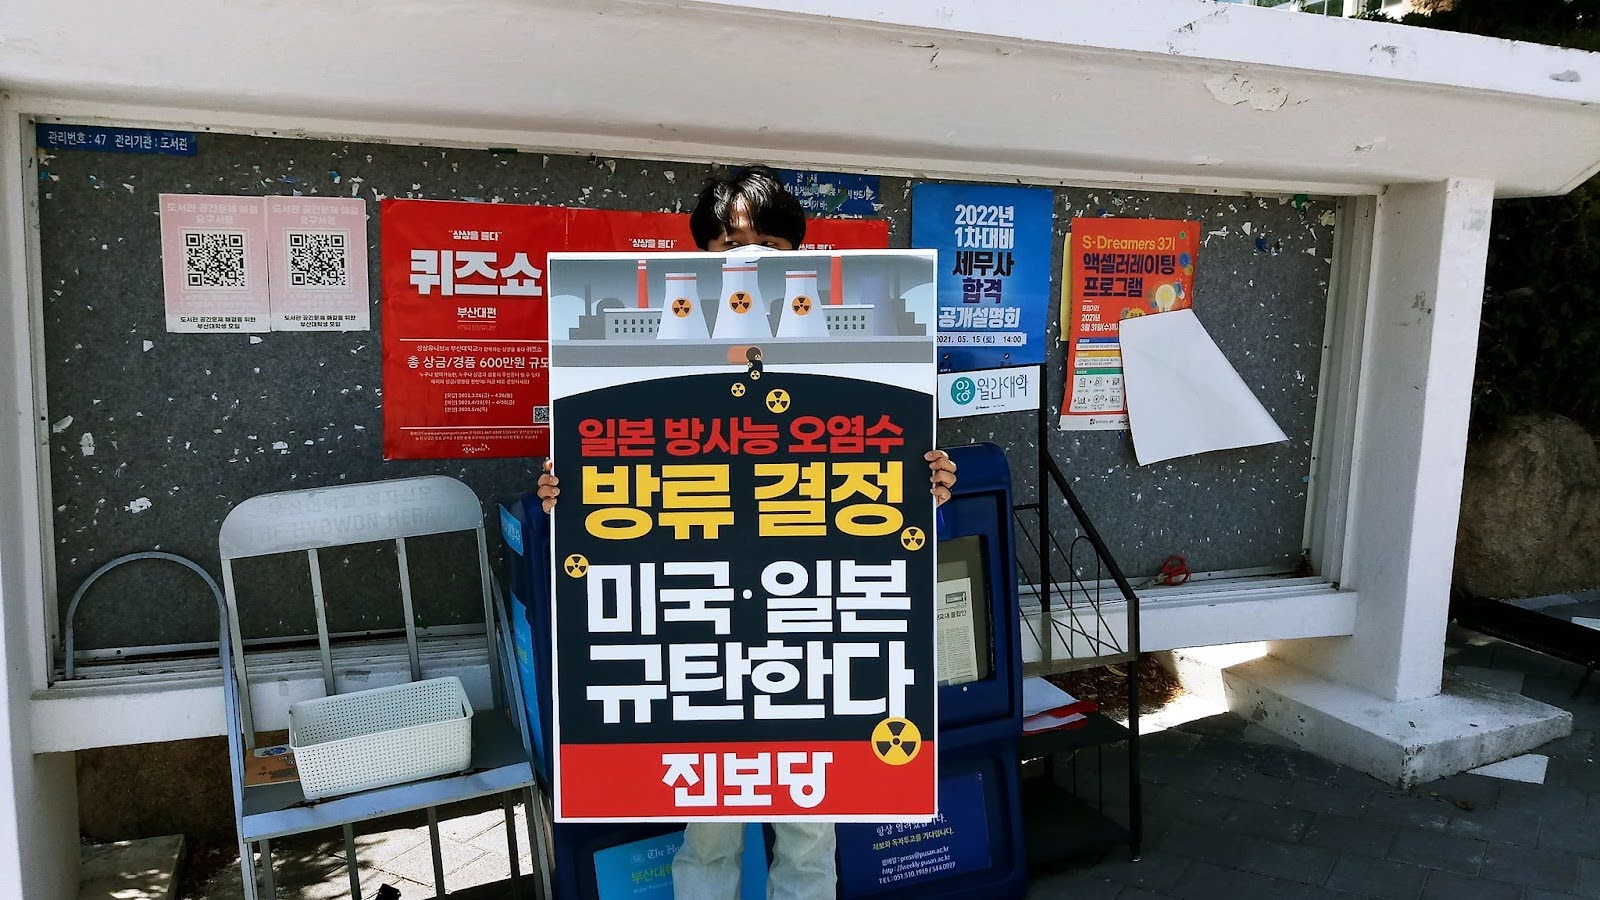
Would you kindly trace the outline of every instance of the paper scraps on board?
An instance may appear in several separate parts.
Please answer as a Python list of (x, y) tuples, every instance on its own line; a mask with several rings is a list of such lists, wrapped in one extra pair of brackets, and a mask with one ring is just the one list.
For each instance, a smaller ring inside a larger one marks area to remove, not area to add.
[(1142, 465), (1206, 452), (1286, 441), (1287, 437), (1218, 348), (1191, 309), (1130, 318), (1119, 323), (1126, 402), (1137, 460)]

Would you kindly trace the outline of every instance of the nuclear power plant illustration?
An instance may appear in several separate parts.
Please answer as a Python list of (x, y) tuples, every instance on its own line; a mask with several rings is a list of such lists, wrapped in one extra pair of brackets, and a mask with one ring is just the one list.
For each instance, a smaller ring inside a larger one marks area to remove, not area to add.
[(930, 297), (936, 269), (932, 254), (911, 251), (836, 254), (797, 252), (748, 254), (662, 254), (657, 258), (615, 254), (551, 254), (549, 279), (550, 297), (582, 297), (583, 310), (575, 325), (552, 327), (551, 340), (557, 344), (666, 345), (676, 342), (750, 343), (866, 342), (929, 337), (933, 323), (931, 307), (921, 322), (908, 306), (907, 294), (917, 289)]

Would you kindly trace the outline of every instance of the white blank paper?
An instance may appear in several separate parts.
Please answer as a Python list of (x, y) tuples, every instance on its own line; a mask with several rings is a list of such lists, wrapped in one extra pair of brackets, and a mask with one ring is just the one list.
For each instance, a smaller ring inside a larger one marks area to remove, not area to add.
[(1077, 698), (1041, 677), (1036, 676), (1023, 679), (1023, 691), (1024, 717), (1035, 715), (1075, 703)]
[(1280, 442), (1288, 439), (1208, 335), (1192, 310), (1187, 309), (1126, 319), (1119, 325), (1124, 374), (1125, 401), (1137, 459), (1140, 466), (1204, 452)]

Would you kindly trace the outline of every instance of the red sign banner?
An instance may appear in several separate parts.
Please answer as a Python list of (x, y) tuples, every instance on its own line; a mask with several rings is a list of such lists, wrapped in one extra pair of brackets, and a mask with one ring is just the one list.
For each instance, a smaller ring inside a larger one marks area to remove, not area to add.
[[(549, 252), (643, 252), (695, 250), (686, 214), (596, 210), (521, 205), (401, 199), (381, 204), (381, 248), (384, 446), (385, 459), (536, 457), (550, 452), (546, 260)], [(882, 220), (842, 219), (810, 221), (807, 246), (822, 249), (882, 249), (888, 247), (888, 223)]]
[(381, 231), (384, 454), (386, 459), (538, 456), (548, 448), (548, 352), (544, 273), (546, 252), (565, 243), (565, 210), (463, 202), (388, 200), (381, 205)]

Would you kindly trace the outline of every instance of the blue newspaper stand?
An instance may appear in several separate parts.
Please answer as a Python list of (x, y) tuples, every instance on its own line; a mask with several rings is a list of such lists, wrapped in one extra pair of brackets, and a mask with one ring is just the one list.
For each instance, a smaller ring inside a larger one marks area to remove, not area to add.
[[(550, 737), (553, 733), (551, 599), (549, 569), (549, 521), (534, 493), (499, 504), (502, 540), (509, 577), (509, 595), (505, 597), (532, 744), (532, 757), (537, 779), (548, 790), (553, 769)], [(552, 827), (552, 887), (558, 900), (671, 900), (670, 862), (681, 844), (683, 826), (670, 824), (589, 824), (557, 823)], [(760, 900), (764, 897), (768, 850), (759, 826), (752, 826), (746, 836), (742, 900)]]
[(1009, 468), (1001, 448), (986, 442), (950, 450), (959, 475), (952, 497), (940, 510), (937, 521), (939, 547), (937, 603), (942, 647), (963, 647), (969, 629), (972, 654), (958, 653), (940, 662), (939, 721), (939, 817), (927, 824), (851, 824), (838, 826), (839, 894), (847, 898), (998, 898), (1023, 896), (1027, 886), (1026, 851), (1022, 829), (1017, 743), (1022, 721), (1020, 624), (1016, 593)]
[[(543, 549), (548, 539), (548, 518), (540, 511), (538, 498), (532, 493), (499, 505), (502, 542), (508, 574), (507, 617), (512, 626), (514, 648), (532, 745), (531, 753), (536, 776), (542, 784), (549, 785), (551, 773), (550, 750), (546, 736), (552, 733), (549, 693), (551, 682), (551, 654), (534, 649), (548, 647), (551, 630), (550, 586)], [(543, 641), (536, 641), (535, 635), (543, 635)]]
[[(976, 677), (942, 685), (939, 696), (939, 724), (941, 731), (973, 725), (1011, 722), (1013, 734), (1020, 732), (1022, 713), (1022, 665), (1019, 639), (1021, 626), (1016, 590), (1015, 553), (1011, 506), (1011, 479), (1004, 451), (993, 442), (962, 446), (949, 451), (959, 473), (951, 498), (937, 511), (938, 581), (943, 584), (964, 579), (970, 580)], [(951, 615), (949, 597), (940, 592), (940, 616)], [(941, 672), (941, 681), (953, 680)]]

